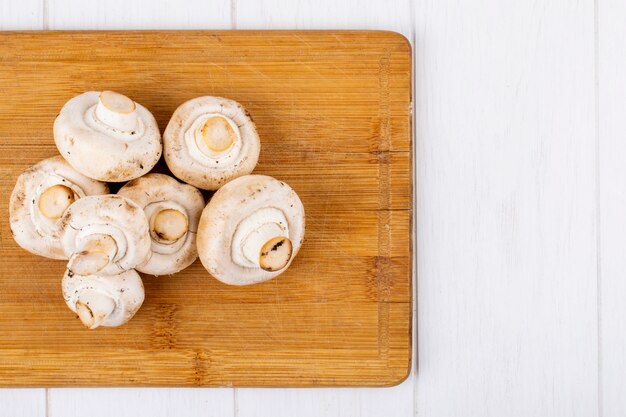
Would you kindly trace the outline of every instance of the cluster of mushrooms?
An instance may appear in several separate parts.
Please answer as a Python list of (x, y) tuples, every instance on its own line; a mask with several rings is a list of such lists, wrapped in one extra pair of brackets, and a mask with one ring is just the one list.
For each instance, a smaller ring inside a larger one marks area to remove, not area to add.
[[(122, 325), (133, 317), (144, 301), (144, 289), (139, 272), (156, 276), (174, 274), (189, 266), (199, 257), (209, 274), (228, 285), (247, 285), (268, 280), (286, 271), (303, 242), (305, 219), (303, 206), (297, 194), (286, 183), (265, 175), (250, 175), (257, 163), (260, 150), (260, 140), (250, 115), (239, 103), (225, 98), (206, 96), (187, 101), (175, 111), (162, 137), (155, 119), (149, 110), (124, 95), (110, 91), (91, 91), (74, 97), (64, 105), (54, 124), (54, 139), (60, 155), (39, 162), (20, 175), (10, 199), (10, 224), (15, 241), (32, 254), (68, 261), (61, 285), (65, 302), (88, 328)], [(149, 173), (163, 154), (170, 170), (179, 180), (163, 174)], [(126, 182), (116, 194), (111, 194), (107, 182)], [(200, 190), (217, 190), (206, 205)]]

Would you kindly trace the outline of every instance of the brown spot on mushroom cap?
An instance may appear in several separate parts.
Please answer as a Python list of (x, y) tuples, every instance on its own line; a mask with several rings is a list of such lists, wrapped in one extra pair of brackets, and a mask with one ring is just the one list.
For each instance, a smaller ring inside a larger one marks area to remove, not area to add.
[(254, 121), (252, 116), (248, 110), (244, 108), (244, 113), (248, 119), (253, 122)]
[[(86, 177), (77, 172), (59, 155), (41, 161), (25, 170), (18, 178), (10, 198), (9, 207), (9, 213), (11, 228), (15, 241), (23, 248), (35, 254), (56, 259), (67, 259), (67, 255), (63, 251), (60, 240), (60, 236), (66, 223), (61, 221), (64, 210), (71, 202), (80, 196), (76, 194), (79, 190), (86, 195), (100, 194), (108, 192), (108, 186)], [(35, 216), (31, 216), (31, 210), (36, 211)], [(45, 193), (41, 199), (41, 191)], [(46, 221), (47, 218), (53, 222)]]
[[(55, 142), (60, 152), (76, 170), (92, 178), (103, 181), (116, 182), (128, 181), (146, 173), (137, 166), (132, 166), (132, 160), (137, 158), (142, 160), (146, 171), (152, 167), (152, 161), (161, 154), (162, 149), (158, 127), (152, 114), (143, 106), (118, 93), (90, 91), (72, 98), (66, 103), (55, 121), (53, 130)], [(96, 118), (88, 117), (94, 105)], [(131, 168), (124, 170), (119, 166), (131, 164)], [(133, 125), (141, 121), (141, 130)], [(106, 154), (106, 158), (102, 158), (100, 154)], [(74, 138), (74, 143), (69, 139)]]
[[(65, 255), (74, 258), (76, 253), (81, 251), (88, 252), (81, 257), (77, 256), (76, 262), (85, 260), (86, 270), (79, 271), (73, 268), (74, 272), (84, 275), (96, 273), (104, 275), (112, 275), (134, 267), (146, 259), (150, 251), (150, 240), (148, 223), (142, 209), (125, 197), (117, 195), (104, 195), (102, 196), (89, 196), (78, 200), (69, 208), (64, 219), (72, 215), (72, 221), (61, 236), (62, 245)], [(86, 228), (90, 231), (78, 238), (78, 234)], [(126, 247), (125, 251), (118, 253), (118, 249)], [(120, 242), (128, 242), (119, 247)], [(102, 265), (105, 259), (107, 264)]]
[(11, 212), (15, 212), (19, 207), (23, 205), (26, 198), (25, 193), (21, 192), (19, 193), (14, 194), (14, 198), (11, 200), (10, 211)]
[[(198, 253), (203, 266), (218, 280), (231, 285), (249, 285), (273, 279), (285, 271), (299, 251), (304, 233), (304, 211), (302, 204), (294, 190), (286, 183), (283, 187), (277, 179), (262, 175), (248, 175), (236, 179), (228, 183), (214, 194), (204, 210), (199, 225), (197, 239)], [(239, 246), (245, 242), (239, 240), (245, 233), (240, 233), (235, 247), (233, 244), (238, 225), (254, 211), (268, 207), (275, 208), (283, 211), (288, 227), (288, 237), (291, 244), (291, 254), (280, 258), (289, 260), (283, 265), (262, 261), (265, 268), (261, 268), (261, 253), (266, 256), (286, 249), (286, 242), (279, 246), (266, 244), (271, 236), (283, 236), (283, 233), (272, 232), (267, 234), (261, 239), (257, 239), (254, 246)], [(241, 262), (232, 255), (233, 249), (247, 249), (247, 253), (241, 253), (258, 268), (250, 268), (247, 262)], [(254, 206), (252, 210), (246, 209), (247, 206)], [(265, 248), (258, 248), (264, 243)], [(260, 187), (261, 193), (256, 192)], [(275, 247), (275, 251), (270, 250)]]
[(66, 211), (62, 217), (59, 221), (58, 226), (60, 230), (67, 228), (72, 218), (72, 214), (70, 211)]
[[(225, 98), (205, 96), (196, 98), (184, 103), (176, 110), (163, 134), (165, 161), (174, 175), (188, 183), (202, 189), (216, 190), (229, 181), (242, 175), (249, 174), (257, 163), (260, 149), (260, 143), (254, 123), (247, 117), (241, 104)], [(199, 139), (193, 142), (198, 146), (189, 149), (185, 139), (186, 132), (191, 132), (190, 128), (197, 129), (198, 125), (194, 124), (201, 116), (204, 123), (207, 114), (216, 114), (223, 115), (226, 119), (219, 117), (214, 118), (223, 122), (228, 120), (230, 127), (238, 134), (233, 146), (241, 140), (241, 149), (237, 144), (239, 150), (228, 155), (228, 163), (215, 157), (214, 152), (232, 148), (227, 146), (231, 140), (216, 147)], [(201, 154), (209, 152), (208, 145), (215, 149), (210, 158), (202, 158)]]
[(107, 278), (107, 284), (103, 285), (103, 277), (93, 275), (87, 276), (82, 276), (78, 275), (74, 278), (69, 278), (67, 274), (63, 278), (62, 284), (66, 303), (77, 313), (83, 324), (90, 329), (94, 329), (102, 325), (106, 326), (113, 324), (107, 321), (110, 315), (119, 307), (124, 308), (124, 306), (120, 304), (121, 298), (109, 292), (108, 288), (112, 289), (124, 284), (120, 283), (119, 275)]
[[(129, 183), (120, 189), (119, 194), (132, 200), (144, 209), (144, 213), (148, 216), (152, 241), (152, 256), (143, 264), (137, 266), (137, 271), (158, 276), (173, 274), (189, 266), (197, 256), (197, 252), (195, 248), (195, 233), (197, 229), (200, 215), (206, 204), (204, 198), (199, 190), (172, 177), (161, 173), (150, 173)], [(176, 246), (167, 247), (163, 246), (175, 243)], [(168, 217), (173, 223), (168, 225)]]

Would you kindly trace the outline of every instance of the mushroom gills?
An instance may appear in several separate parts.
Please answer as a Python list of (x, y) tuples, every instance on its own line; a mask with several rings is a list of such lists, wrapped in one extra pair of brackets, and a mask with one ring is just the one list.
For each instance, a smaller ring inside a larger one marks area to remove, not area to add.
[(92, 329), (99, 327), (116, 308), (116, 303), (113, 298), (101, 292), (90, 289), (84, 289), (79, 292), (75, 304), (76, 312), (80, 320), (87, 328)]

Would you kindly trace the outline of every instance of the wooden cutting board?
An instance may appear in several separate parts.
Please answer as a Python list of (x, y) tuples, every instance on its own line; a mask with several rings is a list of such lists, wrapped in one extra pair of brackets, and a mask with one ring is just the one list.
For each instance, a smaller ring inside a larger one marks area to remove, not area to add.
[[(412, 174), (411, 108), (411, 51), (406, 39), (395, 33), (364, 31), (305, 32), (300, 31), (178, 32), (60, 32), (0, 33), (0, 243), (0, 386), (381, 386), (399, 383), (408, 374), (411, 358)], [(87, 331), (63, 302), (60, 285), (65, 263), (32, 256), (13, 243), (8, 223), (8, 201), (17, 176), (30, 165), (57, 153), (52, 136), (53, 119), (67, 99), (86, 90), (119, 90), (152, 110), (162, 131), (177, 105), (202, 94), (233, 98), (247, 107), (255, 120), (262, 142), (261, 160), (255, 172), (274, 176), (289, 183), (301, 195), (307, 214), (306, 238), (301, 251), (287, 272), (273, 281), (249, 287), (229, 287), (210, 277), (198, 262), (174, 277), (144, 277), (146, 301), (134, 319), (126, 326)]]

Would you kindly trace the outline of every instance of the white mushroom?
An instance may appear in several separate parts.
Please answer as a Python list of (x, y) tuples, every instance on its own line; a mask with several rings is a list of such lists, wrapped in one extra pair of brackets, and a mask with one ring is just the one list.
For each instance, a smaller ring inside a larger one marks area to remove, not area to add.
[(156, 121), (149, 110), (125, 96), (111, 91), (90, 91), (70, 99), (63, 107), (54, 124), (54, 139), (60, 153), (75, 169), (88, 177), (103, 181), (117, 182), (131, 180), (149, 172), (159, 160), (162, 150), (161, 137)]
[(146, 263), (135, 267), (138, 271), (154, 275), (163, 275), (175, 273), (191, 265), (197, 259), (196, 234), (200, 216), (205, 205), (203, 197), (199, 190), (192, 186), (180, 183), (171, 177), (161, 174), (150, 174), (129, 182), (118, 191), (118, 195), (129, 198), (143, 209), (148, 219), (152, 241), (151, 245), (152, 255)]
[(94, 329), (100, 326), (109, 327), (119, 326), (129, 321), (140, 308), (144, 300), (144, 289), (141, 278), (136, 271), (131, 269), (117, 275), (107, 276), (89, 275), (85, 276), (72, 273), (69, 269), (65, 271), (62, 282), (62, 287), (64, 299), (69, 308), (76, 313), (83, 324), (90, 329)]
[(163, 135), (166, 163), (174, 175), (183, 181), (202, 189), (215, 190), (232, 179), (251, 173), (257, 164), (260, 150), (260, 141), (254, 124), (249, 114), (242, 105), (232, 100), (219, 97), (204, 96), (190, 100), (181, 105), (174, 113)]
[(217, 279), (227, 284), (236, 285), (252, 284), (268, 280), (277, 276), (286, 270), (298, 252), (303, 241), (305, 225), (304, 206), (295, 191), (285, 183), (268, 176), (258, 175), (247, 175), (231, 181), (216, 192), (204, 210), (199, 223), (197, 241), (199, 256), (205, 268)]
[(150, 255), (150, 247), (151, 243), (147, 219), (141, 207), (125, 197), (114, 195), (83, 197), (67, 209), (60, 222), (64, 224), (61, 240), (64, 252), (69, 259), (68, 268), (72, 273), (80, 275), (114, 275), (133, 268), (145, 262)]
[(21, 247), (34, 254), (55, 259), (67, 259), (60, 242), (60, 236), (62, 229), (60, 219), (69, 206), (75, 201), (86, 196), (104, 194), (108, 193), (108, 186), (104, 183), (90, 179), (74, 170), (62, 157), (57, 156), (43, 160), (29, 168), (19, 176), (10, 198), (9, 211), (11, 230), (15, 240)]

